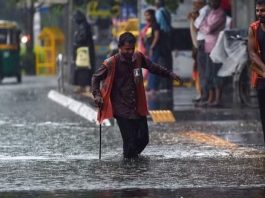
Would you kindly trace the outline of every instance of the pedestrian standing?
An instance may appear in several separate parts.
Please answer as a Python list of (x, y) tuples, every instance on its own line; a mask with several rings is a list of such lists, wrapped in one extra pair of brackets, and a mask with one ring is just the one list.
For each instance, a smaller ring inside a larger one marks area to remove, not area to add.
[(93, 72), (95, 64), (95, 53), (94, 42), (93, 42), (91, 26), (88, 22), (85, 15), (81, 11), (77, 10), (74, 15), (74, 20), (76, 24), (76, 29), (74, 33), (73, 52), (73, 59), (75, 64), (74, 71), (74, 84), (80, 86), (77, 92), (82, 92), (86, 91), (86, 86), (90, 86), (91, 84), (91, 79)]
[(210, 57), (210, 54), (216, 43), (220, 32), (225, 29), (226, 20), (226, 16), (223, 10), (220, 5), (221, 5), (221, 0), (209, 0), (209, 4), (211, 9), (209, 13), (203, 22), (202, 26), (201, 31), (205, 33), (205, 51), (207, 55), (206, 68), (206, 75), (208, 94), (208, 98), (206, 102), (204, 104), (210, 107), (214, 107), (219, 106), (221, 101), (222, 85), (222, 78), (217, 75), (218, 71), (220, 68), (222, 64), (213, 62)]
[[(205, 89), (205, 74), (204, 72), (205, 68), (204, 66), (206, 61), (205, 60), (205, 56), (204, 47), (202, 48), (204, 44), (204, 34), (199, 31), (199, 28), (201, 23), (205, 17), (207, 13), (207, 11), (209, 7), (207, 5), (206, 7), (206, 11), (202, 8), (206, 5), (206, 1), (204, 0), (193, 0), (192, 4), (193, 6), (192, 11), (188, 14), (188, 18), (190, 25), (190, 32), (192, 40), (193, 47), (192, 50), (192, 56), (194, 60), (193, 75), (193, 79), (195, 82), (195, 87), (197, 92), (197, 96), (193, 101), (198, 102), (204, 99), (206, 99), (207, 92)], [(199, 62), (198, 59), (198, 52), (201, 58), (201, 55), (204, 59), (203, 60), (199, 59)], [(198, 48), (199, 43), (200, 45), (200, 49)], [(195, 24), (195, 20), (196, 22), (196, 27)]]
[(198, 104), (202, 104), (206, 102), (208, 98), (207, 80), (206, 77), (206, 65), (207, 55), (205, 51), (205, 34), (202, 30), (202, 26), (203, 22), (208, 14), (210, 10), (210, 8), (208, 4), (206, 4), (206, 0), (195, 0), (198, 5), (199, 9), (199, 13), (198, 17), (194, 20), (194, 25), (197, 30), (197, 37), (196, 35), (197, 43), (197, 58), (196, 56), (197, 61), (198, 69), (200, 84), (201, 93), (201, 97)]
[(142, 74), (142, 68), (149, 70), (149, 72), (153, 73), (179, 81), (182, 81), (176, 74), (152, 62), (142, 54), (139, 52), (135, 52), (136, 37), (130, 32), (126, 32), (120, 35), (118, 43), (119, 53), (105, 60), (99, 69), (93, 74), (92, 81), (92, 93), (93, 93), (96, 105), (99, 107), (98, 120), (101, 123), (104, 119), (108, 119), (114, 117), (117, 121), (123, 141), (123, 154), (125, 158), (133, 158), (138, 156), (144, 149), (148, 143), (149, 139), (149, 135), (147, 121), (146, 117), (148, 113), (145, 93)]
[(252, 62), (252, 69), (254, 78), (253, 81), (253, 86), (256, 87), (258, 98), (259, 107), (260, 111), (260, 115), (263, 132), (264, 138), (264, 143), (265, 141), (265, 0), (257, 0), (256, 3), (256, 15), (258, 20), (250, 24), (248, 38), (248, 50), (250, 58)]
[[(174, 43), (172, 35), (171, 17), (170, 12), (166, 9), (164, 0), (157, 0), (155, 1), (156, 9), (156, 19), (158, 24), (160, 28), (160, 40), (159, 44), (160, 48), (161, 64), (166, 66), (168, 70), (172, 70), (173, 68), (172, 47), (172, 43)], [(172, 80), (168, 79), (161, 79), (161, 88), (170, 91), (172, 90)]]

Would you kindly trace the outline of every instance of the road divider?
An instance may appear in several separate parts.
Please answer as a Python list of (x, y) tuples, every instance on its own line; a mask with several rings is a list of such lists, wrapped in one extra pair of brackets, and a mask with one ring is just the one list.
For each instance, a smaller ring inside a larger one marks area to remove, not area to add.
[[(62, 94), (54, 90), (50, 90), (48, 94), (48, 98), (59, 104), (75, 113), (80, 116), (93, 123), (97, 123), (97, 119), (96, 121), (97, 115), (97, 110), (88, 104), (87, 104), (77, 101), (70, 97)], [(110, 120), (105, 120), (102, 124), (105, 126), (111, 126), (111, 124)]]

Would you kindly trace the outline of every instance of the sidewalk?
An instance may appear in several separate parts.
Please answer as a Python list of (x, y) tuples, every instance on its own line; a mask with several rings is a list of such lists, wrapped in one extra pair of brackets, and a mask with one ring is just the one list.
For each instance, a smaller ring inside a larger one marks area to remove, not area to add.
[(227, 93), (223, 95), (221, 106), (213, 108), (211, 107), (196, 107), (192, 101), (196, 94), (194, 87), (187, 88), (183, 87), (174, 89), (174, 113), (177, 120), (197, 120), (204, 121), (227, 120), (259, 120), (259, 112), (258, 108), (252, 108), (248, 107), (243, 104), (234, 104), (232, 101), (232, 94), (227, 91), (224, 93)]
[[(195, 106), (192, 100), (197, 95), (193, 86), (188, 86), (186, 87), (173, 87), (173, 94), (169, 92), (161, 91), (153, 98), (147, 98), (149, 110), (171, 110), (173, 113), (177, 121), (200, 121), (233, 120), (259, 120), (259, 113), (258, 109), (252, 108), (247, 107), (242, 104), (233, 104), (231, 97), (227, 94), (223, 96), (222, 105), (221, 107), (210, 108), (208, 107), (195, 107)], [(97, 111), (97, 109), (94, 104), (92, 94), (88, 91), (81, 93), (75, 93), (75, 87), (71, 85), (67, 85), (64, 94), (65, 95), (75, 100), (87, 105), (91, 108)]]

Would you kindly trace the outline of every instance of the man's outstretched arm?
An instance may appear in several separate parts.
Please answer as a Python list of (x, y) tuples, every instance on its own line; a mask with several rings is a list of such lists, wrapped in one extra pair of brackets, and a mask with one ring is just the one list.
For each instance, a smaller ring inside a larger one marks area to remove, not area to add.
[(156, 63), (150, 62), (152, 61), (147, 58), (146, 58), (142, 55), (143, 64), (142, 67), (146, 69), (152, 73), (155, 74), (159, 75), (163, 77), (167, 77), (177, 81), (181, 84), (183, 83), (180, 77), (172, 71), (171, 71), (160, 65)]

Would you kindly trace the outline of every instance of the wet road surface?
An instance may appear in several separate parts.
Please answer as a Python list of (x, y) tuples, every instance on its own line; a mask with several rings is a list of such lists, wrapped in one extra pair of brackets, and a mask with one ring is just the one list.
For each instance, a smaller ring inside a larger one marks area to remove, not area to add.
[(256, 119), (249, 120), (195, 121), (189, 120), (177, 122), (173, 124), (153, 124), (150, 120), (150, 143), (138, 159), (126, 160), (122, 158), (122, 142), (117, 126), (103, 127), (102, 140), (102, 161), (98, 160), (98, 138), (99, 127), (86, 121), (48, 99), (47, 94), (50, 89), (55, 88), (55, 79), (30, 77), (25, 79), (22, 85), (8, 83), (0, 86), (0, 102), (1, 106), (0, 115), (0, 197), (258, 197), (265, 197), (265, 151), (260, 123)]

